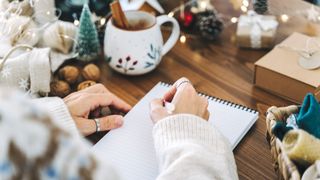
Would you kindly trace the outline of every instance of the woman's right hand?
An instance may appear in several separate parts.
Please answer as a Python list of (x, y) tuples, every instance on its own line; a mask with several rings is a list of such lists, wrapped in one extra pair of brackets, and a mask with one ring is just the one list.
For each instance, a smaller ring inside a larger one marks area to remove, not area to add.
[[(177, 81), (174, 84), (170, 89), (164, 96), (162, 99), (155, 99), (151, 102), (150, 107), (151, 113), (151, 117), (154, 122), (155, 123), (169, 116), (177, 114), (190, 114), (198, 116), (208, 121), (210, 115), (207, 109), (208, 107), (208, 102), (206, 98), (199, 96), (189, 80), (186, 78), (182, 78)], [(170, 114), (165, 107), (163, 102), (171, 102), (174, 106), (174, 110)]]

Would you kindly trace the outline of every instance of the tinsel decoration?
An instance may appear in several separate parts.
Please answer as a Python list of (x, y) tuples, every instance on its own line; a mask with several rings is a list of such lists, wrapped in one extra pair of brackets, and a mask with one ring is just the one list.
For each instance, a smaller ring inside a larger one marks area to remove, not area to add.
[(267, 12), (268, 10), (268, 0), (253, 0), (253, 5), (254, 11), (258, 13), (259, 14), (263, 14)]
[(197, 14), (197, 27), (199, 30), (201, 36), (205, 38), (210, 40), (214, 40), (219, 36), (222, 31), (224, 26), (223, 23), (223, 22), (219, 16), (215, 11), (211, 10), (206, 10), (208, 11), (201, 12)]

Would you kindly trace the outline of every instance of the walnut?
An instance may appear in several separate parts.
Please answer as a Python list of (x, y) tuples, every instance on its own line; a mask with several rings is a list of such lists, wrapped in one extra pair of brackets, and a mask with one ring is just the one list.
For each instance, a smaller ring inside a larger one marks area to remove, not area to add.
[(69, 84), (67, 82), (59, 80), (51, 82), (50, 87), (50, 95), (53, 96), (65, 97), (66, 96), (70, 93), (71, 90)]
[(85, 81), (84, 81), (78, 85), (77, 90), (79, 91), (91, 86), (96, 84), (96, 82), (89, 80)]
[(71, 84), (75, 83), (78, 79), (79, 78), (80, 72), (77, 67), (68, 65), (60, 69), (58, 74), (60, 78), (66, 81)]
[(85, 77), (83, 78), (87, 80), (98, 81), (100, 78), (100, 71), (98, 67), (94, 64), (89, 64), (85, 66), (82, 71), (82, 76)]

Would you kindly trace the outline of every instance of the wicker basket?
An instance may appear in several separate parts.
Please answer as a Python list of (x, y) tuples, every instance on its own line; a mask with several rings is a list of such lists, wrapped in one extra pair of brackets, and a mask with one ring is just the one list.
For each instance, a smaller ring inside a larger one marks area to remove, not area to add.
[(292, 180), (300, 180), (301, 176), (296, 165), (290, 160), (283, 150), (283, 145), (281, 141), (272, 133), (272, 128), (275, 124), (276, 123), (275, 118), (285, 121), (290, 114), (298, 112), (298, 106), (291, 106), (279, 108), (273, 106), (273, 107), (269, 108), (267, 112), (266, 120), (267, 130), (267, 141), (269, 142), (275, 170), (278, 175), (279, 179)]

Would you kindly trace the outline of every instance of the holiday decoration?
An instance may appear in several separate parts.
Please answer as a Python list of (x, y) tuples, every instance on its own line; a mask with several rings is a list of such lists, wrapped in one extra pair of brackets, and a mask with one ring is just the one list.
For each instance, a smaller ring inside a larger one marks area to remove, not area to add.
[(76, 82), (79, 78), (80, 76), (80, 72), (78, 68), (74, 66), (68, 65), (69, 66), (65, 66), (59, 70), (58, 74), (60, 78), (60, 79), (64, 80), (69, 83), (72, 84)]
[(23, 16), (13, 16), (8, 19), (3, 21), (4, 22), (1, 31), (4, 33), (0, 33), (2, 37), (3, 35), (10, 38), (10, 42), (12, 46), (14, 46), (18, 44), (26, 44), (32, 46), (33, 46), (38, 43), (39, 38), (37, 27), (33, 20), (29, 17)]
[(267, 12), (268, 10), (268, 0), (253, 0), (253, 5), (254, 11), (255, 11), (259, 14), (263, 14)]
[(195, 16), (191, 11), (184, 11), (184, 12), (179, 14), (179, 16), (178, 20), (180, 24), (180, 26), (185, 27), (183, 28), (188, 28), (192, 27), (193, 23), (195, 19), (194, 15)]
[(100, 50), (100, 46), (97, 31), (95, 26), (91, 19), (91, 13), (89, 8), (87, 4), (85, 4), (83, 8), (80, 20), (80, 24), (79, 29), (77, 35), (77, 42), (75, 46), (75, 50), (78, 54), (78, 59), (84, 61), (90, 61), (96, 59), (99, 54)]
[(45, 46), (50, 47), (56, 50), (65, 54), (69, 53), (74, 43), (74, 39), (76, 35), (77, 27), (73, 24), (69, 22), (59, 21), (57, 21), (51, 25), (47, 28), (43, 35), (43, 41)]
[(34, 0), (32, 1), (28, 0), (29, 4), (30, 3), (32, 2), (32, 6), (34, 10), (35, 13), (33, 15), (36, 23), (43, 25), (49, 25), (47, 24), (55, 21), (58, 20), (58, 19), (61, 14), (61, 13), (60, 9), (56, 9), (54, 0)]
[(258, 49), (259, 48), (268, 48), (272, 47), (274, 40), (278, 23), (276, 20), (276, 17), (272, 16), (265, 16), (259, 15), (252, 11), (248, 11), (248, 15), (242, 15), (240, 16), (237, 28), (237, 34), (236, 32), (238, 45), (241, 47), (252, 48)]
[(182, 32), (183, 30), (186, 34), (182, 35), (179, 42), (185, 43), (187, 36), (199, 36), (209, 40), (215, 40), (219, 35), (222, 31), (224, 27), (224, 23), (222, 19), (222, 15), (218, 13), (214, 7), (209, 0), (191, 0), (183, 4), (178, 7), (174, 8), (167, 16), (173, 16), (177, 18), (179, 22)]
[(82, 75), (85, 80), (87, 80), (98, 81), (100, 78), (100, 70), (96, 65), (92, 64), (89, 64), (85, 66), (82, 71)]
[(77, 86), (77, 91), (79, 91), (91, 86), (95, 85), (97, 83), (94, 81), (89, 80), (85, 81), (81, 83)]
[[(2, 59), (0, 66), (0, 83), (4, 85), (11, 86), (19, 88), (24, 91), (33, 96), (44, 95), (50, 92), (51, 70), (51, 65), (49, 56), (50, 52), (50, 48), (42, 48), (32, 49), (32, 47), (24, 45), (18, 45), (10, 51), (7, 54), (6, 58)], [(18, 57), (11, 58), (9, 55), (18, 50), (24, 50), (28, 49), (29, 51), (17, 56)]]
[(33, 16), (31, 15), (35, 12), (34, 11), (29, 2), (31, 1), (29, 0), (15, 0), (17, 1), (9, 0), (1, 0), (0, 3), (0, 11), (9, 11), (11, 13), (19, 13), (19, 15), (24, 16)]
[(201, 36), (207, 39), (212, 40), (216, 39), (223, 29), (223, 23), (221, 19), (220, 19), (215, 11), (207, 11), (199, 13), (197, 15), (198, 20), (197, 21), (197, 26), (199, 29)]

